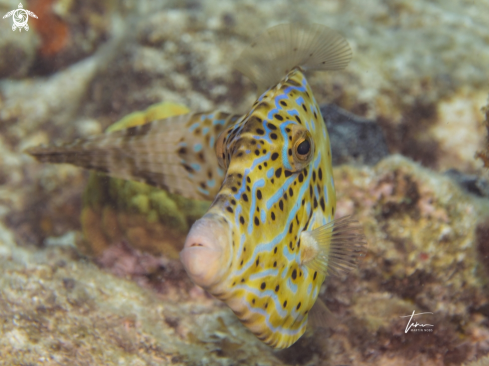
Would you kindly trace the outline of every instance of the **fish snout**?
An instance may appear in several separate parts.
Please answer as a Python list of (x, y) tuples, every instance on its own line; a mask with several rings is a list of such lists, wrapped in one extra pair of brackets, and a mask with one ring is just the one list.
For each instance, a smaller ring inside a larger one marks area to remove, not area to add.
[(186, 239), (183, 250), (180, 253), (180, 258), (188, 275), (194, 283), (206, 289), (217, 284), (221, 279), (229, 265), (230, 258), (231, 228), (227, 220), (222, 217), (208, 214), (194, 223)]

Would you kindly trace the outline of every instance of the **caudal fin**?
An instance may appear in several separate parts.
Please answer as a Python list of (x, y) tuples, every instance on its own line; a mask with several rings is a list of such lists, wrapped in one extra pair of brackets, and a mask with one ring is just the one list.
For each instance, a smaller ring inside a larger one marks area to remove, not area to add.
[(189, 198), (211, 200), (216, 196), (223, 178), (216, 169), (218, 164), (214, 149), (215, 136), (237, 120), (240, 116), (220, 112), (208, 113), (188, 114), (163, 119), (126, 129), (82, 139), (60, 146), (36, 147), (28, 149), (26, 152), (35, 157), (38, 161), (53, 163), (66, 163), (105, 173), (114, 177), (143, 182)]
[(300, 67), (304, 70), (342, 70), (347, 66), (352, 56), (351, 48), (345, 38), (335, 31), (323, 25), (317, 24), (304, 25), (291, 23), (278, 25), (263, 32), (255, 40), (240, 56), (235, 62), (235, 68), (251, 79), (258, 87), (259, 92), (263, 91), (277, 83), (295, 67)]

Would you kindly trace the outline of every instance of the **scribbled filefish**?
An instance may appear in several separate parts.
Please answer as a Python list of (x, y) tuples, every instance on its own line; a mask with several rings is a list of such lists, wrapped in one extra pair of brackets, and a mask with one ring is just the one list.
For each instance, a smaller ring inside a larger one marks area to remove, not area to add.
[(366, 241), (358, 224), (350, 218), (334, 219), (336, 202), (329, 137), (317, 103), (303, 72), (310, 70), (342, 70), (351, 60), (351, 50), (345, 39), (333, 30), (321, 25), (283, 24), (265, 31), (237, 60), (236, 67), (256, 83), (261, 94), (247, 114), (237, 115), (220, 112), (191, 114), (159, 120), (125, 130), (79, 140), (60, 147), (41, 147), (28, 150), (40, 161), (71, 164), (104, 172), (113, 176), (144, 182), (190, 198), (214, 200), (208, 212), (192, 226), (180, 256), (186, 270), (193, 282), (228, 304), (243, 324), (265, 343), (276, 348), (286, 348), (298, 340), (306, 329), (309, 317), (319, 318), (325, 307), (318, 299), (319, 290), (328, 272), (336, 274), (354, 267), (358, 258), (365, 252)]

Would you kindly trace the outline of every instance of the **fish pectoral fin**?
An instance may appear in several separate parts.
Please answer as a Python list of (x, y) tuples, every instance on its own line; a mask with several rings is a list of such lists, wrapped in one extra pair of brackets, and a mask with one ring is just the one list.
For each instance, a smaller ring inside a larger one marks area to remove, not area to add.
[(339, 326), (340, 322), (336, 316), (330, 311), (322, 300), (318, 298), (311, 309), (309, 313), (308, 320), (308, 325), (312, 328), (333, 328)]
[(251, 46), (244, 50), (234, 64), (235, 68), (253, 81), (257, 86), (260, 94), (277, 83), (294, 68), (300, 67), (304, 70), (341, 70), (345, 68), (351, 59), (352, 53), (347, 41), (337, 32), (321, 24), (306, 24), (293, 23), (278, 25), (266, 30), (255, 39)]
[(358, 222), (350, 216), (348, 216), (335, 220), (312, 231), (303, 231), (301, 234), (301, 263), (305, 265), (312, 270), (317, 271), (325, 275), (329, 272), (335, 275), (348, 272), (356, 267), (359, 258), (365, 256), (367, 243), (362, 229)]

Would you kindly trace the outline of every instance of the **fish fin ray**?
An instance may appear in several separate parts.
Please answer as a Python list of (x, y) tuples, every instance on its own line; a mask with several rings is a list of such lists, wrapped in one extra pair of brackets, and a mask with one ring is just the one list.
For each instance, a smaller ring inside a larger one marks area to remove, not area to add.
[(366, 251), (366, 239), (360, 224), (350, 216), (347, 216), (342, 218), (334, 220), (314, 230), (302, 232), (301, 236), (303, 245), (303, 263), (309, 268), (324, 274), (330, 273), (338, 276), (348, 272), (356, 267), (359, 259), (365, 255)]
[(313, 328), (333, 328), (339, 326), (340, 322), (336, 316), (330, 311), (322, 300), (318, 298), (312, 307), (309, 313), (308, 318), (308, 325)]
[(277, 83), (294, 68), (299, 67), (305, 70), (342, 70), (347, 66), (352, 56), (351, 48), (345, 38), (335, 31), (323, 25), (317, 24), (306, 25), (292, 23), (278, 25), (267, 30), (260, 34), (248, 48), (244, 50), (234, 64), (235, 68), (251, 79), (257, 85), (260, 94), (265, 90)]
[[(41, 162), (65, 163), (105, 173), (114, 177), (142, 182), (165, 189), (188, 198), (212, 200), (220, 187), (222, 180), (217, 171), (218, 163), (213, 147), (203, 133), (197, 134), (192, 132), (199, 128), (209, 127), (209, 132), (217, 141), (217, 135), (235, 121), (238, 116), (222, 112), (213, 112), (214, 119), (205, 118), (206, 114), (186, 114), (154, 121), (134, 127), (80, 139), (61, 146), (35, 147), (25, 151)], [(209, 181), (209, 171), (214, 179), (213, 187), (202, 188), (202, 185)], [(196, 146), (198, 146), (203, 155), (199, 157)], [(198, 164), (199, 168), (193, 167), (193, 163)], [(220, 124), (213, 124), (218, 119)]]

